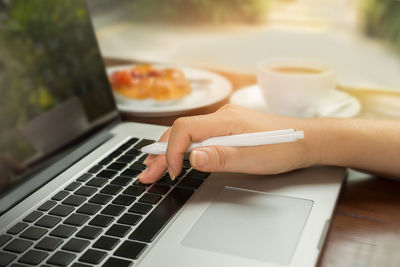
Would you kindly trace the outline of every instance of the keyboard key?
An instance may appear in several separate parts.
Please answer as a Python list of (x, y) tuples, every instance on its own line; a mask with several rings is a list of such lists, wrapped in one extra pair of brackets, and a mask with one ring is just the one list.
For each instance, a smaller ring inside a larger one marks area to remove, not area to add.
[(79, 206), (84, 202), (86, 201), (86, 197), (76, 195), (72, 195), (68, 197), (61, 203), (64, 204), (74, 206)]
[(127, 141), (124, 143), (127, 144), (131, 145), (136, 143), (139, 139), (134, 137), (131, 138)]
[(129, 177), (132, 178), (137, 176), (140, 172), (139, 170), (129, 169), (127, 169), (123, 171), (120, 175), (125, 177)]
[(59, 225), (49, 234), (52, 236), (54, 236), (62, 238), (67, 238), (71, 236), (78, 228), (72, 226), (64, 225)]
[(48, 237), (44, 237), (35, 247), (35, 248), (48, 251), (53, 251), (62, 244), (63, 240), (58, 238)]
[(138, 196), (142, 194), (146, 189), (144, 187), (138, 186), (129, 186), (124, 192), (123, 190), (123, 194), (135, 196)]
[(156, 204), (161, 198), (161, 196), (156, 194), (153, 194), (147, 193), (145, 194), (137, 201), (150, 204)]
[(118, 223), (129, 225), (135, 226), (138, 222), (142, 217), (142, 216), (134, 214), (126, 213), (118, 220)]
[(120, 148), (119, 146), (117, 150), (125, 151), (126, 150), (132, 146), (129, 144), (124, 144), (120, 146)]
[(38, 209), (39, 210), (43, 211), (47, 211), (49, 210), (57, 204), (57, 202), (50, 200), (48, 201), (47, 201), (41, 205)]
[(88, 173), (94, 174), (100, 171), (100, 170), (104, 167), (100, 165), (96, 165), (94, 166), (88, 170)]
[(93, 247), (105, 250), (112, 250), (118, 244), (119, 240), (119, 239), (114, 238), (106, 236), (102, 236), (94, 243)]
[(170, 187), (166, 186), (158, 185), (153, 185), (149, 190), (150, 193), (160, 194), (163, 195), (167, 193), (169, 191)]
[(78, 253), (83, 251), (90, 243), (89, 241), (81, 239), (73, 238), (72, 238), (61, 248), (64, 250), (65, 250)]
[(109, 180), (105, 178), (101, 178), (97, 177), (96, 178), (92, 178), (89, 182), (86, 183), (86, 185), (96, 187), (101, 187), (105, 185), (108, 181)]
[(77, 211), (77, 213), (80, 213), (89, 215), (93, 215), (97, 213), (101, 208), (101, 206), (99, 205), (93, 204), (89, 204), (89, 203), (81, 206)]
[(35, 221), (43, 215), (43, 213), (38, 211), (34, 211), (32, 212), (23, 219), (23, 221), (28, 222), (33, 222)]
[(19, 260), (19, 262), (24, 263), (31, 265), (37, 265), (41, 262), (49, 255), (48, 253), (36, 250), (30, 250), (24, 254)]
[(70, 264), (74, 259), (76, 257), (74, 254), (67, 252), (61, 251), (57, 251), (47, 262), (47, 263), (59, 266), (66, 266)]
[(72, 264), (71, 267), (91, 267), (94, 265), (89, 265), (82, 263), (76, 262)]
[(52, 198), (52, 200), (60, 201), (61, 200), (65, 198), (65, 197), (69, 195), (69, 192), (65, 191), (61, 191), (59, 192), (55, 195)]
[(26, 265), (24, 264), (17, 263), (13, 263), (10, 267), (26, 267)]
[(132, 143), (126, 143), (126, 142), (119, 147), (118, 148), (117, 150), (125, 151), (126, 150), (132, 146)]
[(156, 182), (156, 184), (171, 186), (176, 184), (179, 180), (179, 179), (172, 180), (168, 177), (170, 176), (163, 176), (161, 179)]
[(98, 165), (102, 165), (104, 166), (109, 164), (113, 159), (112, 157), (107, 157), (105, 158), (98, 163)]
[(87, 196), (92, 196), (97, 190), (97, 188), (85, 186), (83, 186), (79, 188), (75, 193), (76, 195)]
[(75, 214), (70, 215), (64, 222), (64, 224), (72, 225), (77, 226), (81, 226), (85, 224), (90, 218), (90, 217), (86, 215), (80, 214), (75, 213)]
[(131, 227), (125, 225), (115, 224), (109, 228), (109, 230), (104, 234), (117, 237), (123, 237), (128, 234), (128, 233), (131, 229)]
[(129, 238), (135, 240), (146, 242), (152, 242), (158, 234), (166, 225), (170, 220), (177, 212), (186, 202), (190, 198), (194, 191), (186, 189), (180, 188), (174, 188), (146, 218), (142, 222), (134, 231)]
[(124, 144), (122, 145), (115, 150), (117, 150), (122, 152), (125, 151), (131, 147), (131, 145), (129, 144)]
[(97, 174), (97, 177), (101, 177), (110, 179), (114, 177), (117, 173), (117, 171), (110, 170), (106, 169), (107, 170), (104, 170)]
[(182, 187), (192, 189), (197, 189), (203, 182), (203, 180), (199, 179), (195, 179), (186, 177), (186, 178), (181, 181), (178, 185), (178, 187)]
[(125, 206), (129, 206), (130, 205), (134, 202), (136, 198), (132, 196), (126, 195), (120, 195), (116, 197), (112, 202), (114, 204)]
[(15, 255), (0, 251), (0, 266), (6, 266), (12, 262), (17, 256)]
[(25, 240), (19, 239), (13, 239), (6, 247), (5, 245), (4, 250), (13, 252), (18, 253), (20, 253), (24, 251), (33, 244), (33, 242)]
[(117, 162), (123, 163), (127, 164), (132, 162), (135, 158), (135, 156), (127, 155), (123, 155), (116, 159)]
[(119, 256), (124, 258), (133, 259), (138, 259), (144, 250), (148, 245), (141, 243), (133, 241), (126, 241), (115, 251), (114, 255), (117, 256)]
[(60, 217), (58, 217), (46, 215), (39, 220), (34, 224), (37, 226), (45, 227), (48, 228), (52, 228), (62, 220)]
[(142, 203), (136, 203), (127, 211), (129, 212), (141, 214), (146, 214), (151, 210), (153, 206), (151, 205), (146, 204)]
[(108, 185), (104, 187), (100, 192), (101, 193), (112, 195), (115, 195), (119, 193), (123, 188), (122, 186), (112, 185)]
[(132, 169), (141, 171), (145, 169), (146, 169), (147, 166), (144, 164), (140, 162), (137, 161), (135, 162), (131, 165), (130, 166), (129, 168)]
[(83, 182), (85, 182), (92, 177), (92, 174), (88, 173), (86, 173), (82, 174), (79, 178), (78, 177), (76, 181)]
[(111, 184), (119, 186), (125, 186), (129, 184), (132, 180), (132, 178), (124, 177), (119, 177), (115, 178), (112, 182), (111, 180)]
[(111, 204), (109, 205), (103, 209), (101, 213), (104, 214), (114, 216), (119, 216), (125, 209), (125, 207)]
[(147, 184), (141, 183), (137, 178), (133, 183), (133, 185), (137, 186), (141, 186), (146, 188), (150, 186), (152, 184)]
[(102, 231), (102, 229), (97, 227), (88, 226), (84, 226), (76, 235), (78, 237), (79, 237), (87, 239), (95, 239)]
[(80, 182), (75, 182), (77, 181), (73, 182), (70, 184), (65, 188), (63, 189), (69, 191), (73, 191), (77, 189), (81, 184)]
[(47, 233), (47, 230), (45, 229), (33, 226), (31, 226), (23, 232), (20, 236), (21, 237), (27, 239), (36, 240), (40, 239), (43, 235)]
[(53, 215), (58, 216), (64, 217), (72, 213), (74, 209), (73, 207), (61, 204), (59, 205), (58, 205), (49, 212), (49, 214)]
[(128, 149), (130, 150), (126, 151), (124, 155), (133, 156), (135, 157), (139, 155), (140, 153), (141, 155), (141, 151), (138, 150), (134, 148), (131, 148), (133, 149)]
[(138, 162), (142, 162), (143, 163), (145, 159), (150, 155), (148, 154), (144, 154), (138, 159), (137, 160)]
[(139, 150), (143, 147), (153, 143), (156, 141), (152, 140), (146, 139), (141, 139), (143, 140), (140, 140), (137, 144), (133, 146), (135, 149)]
[(210, 174), (209, 172), (203, 172), (196, 170), (192, 169), (187, 175), (187, 177), (199, 179), (202, 179), (203, 180), (207, 178)]
[[(180, 178), (184, 176), (186, 174), (186, 170), (184, 169), (182, 169), (180, 173), (176, 176), (176, 178)], [(164, 174), (165, 177), (171, 180), (171, 179), (168, 172)]]
[(92, 249), (88, 249), (79, 259), (79, 261), (92, 264), (98, 264), (104, 259), (107, 254), (108, 253), (101, 251)]
[(98, 215), (92, 219), (89, 223), (89, 225), (92, 225), (101, 227), (105, 227), (109, 226), (114, 219), (114, 217), (103, 215)]
[(91, 203), (93, 203), (103, 205), (109, 202), (112, 198), (112, 196), (104, 194), (99, 194), (99, 193), (95, 195), (88, 201)]
[(113, 151), (113, 152), (108, 155), (108, 157), (115, 158), (119, 156), (123, 153), (124, 153), (125, 149), (118, 149), (117, 147), (117, 149)]
[(7, 233), (14, 235), (19, 233), (27, 227), (28, 225), (27, 223), (19, 222), (16, 224), (7, 231)]
[(183, 163), (182, 168), (185, 169), (190, 169), (191, 167), (190, 161), (188, 160), (183, 160)]
[(11, 240), (12, 237), (8, 235), (4, 234), (0, 236), (0, 247), (2, 246), (10, 240)]
[(114, 266), (123, 267), (129, 267), (133, 265), (133, 262), (128, 260), (125, 260), (117, 258), (111, 257), (101, 266), (104, 267), (116, 267)]
[(106, 168), (109, 169), (119, 171), (120, 171), (128, 165), (125, 163), (115, 162), (111, 164)]

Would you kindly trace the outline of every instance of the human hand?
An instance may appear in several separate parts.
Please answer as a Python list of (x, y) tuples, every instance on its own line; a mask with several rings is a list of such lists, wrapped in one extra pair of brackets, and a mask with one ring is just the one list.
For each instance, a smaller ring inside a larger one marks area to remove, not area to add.
[(273, 174), (285, 172), (295, 169), (309, 166), (318, 162), (318, 145), (313, 137), (317, 124), (313, 123), (313, 119), (299, 119), (262, 113), (230, 105), (226, 105), (213, 114), (179, 118), (174, 123), (160, 138), (159, 142), (168, 142), (167, 155), (150, 155), (145, 161), (147, 168), (138, 177), (142, 183), (151, 183), (157, 181), (167, 168), (172, 180), (182, 170), (183, 155), (189, 146), (191, 142), (199, 142), (211, 137), (292, 128), (304, 131), (305, 139), (292, 143), (288, 143), (248, 147), (232, 147), (214, 146), (198, 148), (192, 151), (190, 155), (190, 160), (192, 167), (200, 171), (213, 172), (238, 172), (256, 174)]

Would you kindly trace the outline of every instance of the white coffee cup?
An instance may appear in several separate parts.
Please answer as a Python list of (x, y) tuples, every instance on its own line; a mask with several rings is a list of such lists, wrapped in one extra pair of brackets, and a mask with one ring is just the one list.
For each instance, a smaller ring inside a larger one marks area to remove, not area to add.
[(269, 111), (276, 114), (288, 116), (301, 117), (311, 117), (318, 116), (319, 109), (318, 102), (329, 95), (332, 90), (335, 90), (336, 82), (335, 76), (331, 69), (323, 64), (311, 60), (301, 59), (272, 59), (262, 62), (258, 67), (258, 72), (257, 76), (260, 89), (265, 100)]

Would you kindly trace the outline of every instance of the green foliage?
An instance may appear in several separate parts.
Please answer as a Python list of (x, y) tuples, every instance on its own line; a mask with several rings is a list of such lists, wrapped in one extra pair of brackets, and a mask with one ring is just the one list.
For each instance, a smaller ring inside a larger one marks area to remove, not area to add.
[(132, 8), (132, 19), (137, 20), (162, 21), (190, 23), (212, 23), (235, 22), (241, 22), (254, 23), (262, 20), (268, 10), (271, 0), (137, 0), (130, 4)]
[(364, 0), (362, 7), (362, 11), (364, 23), (364, 28), (367, 34), (373, 37), (381, 38), (389, 41), (394, 44), (396, 48), (400, 50), (400, 0)]
[(26, 141), (21, 131), (27, 124), (43, 114), (50, 112), (56, 105), (60, 105), (72, 98), (78, 98), (83, 103), (88, 121), (90, 122), (114, 106), (108, 90), (103, 90), (106, 83), (106, 78), (104, 74), (104, 66), (98, 60), (100, 56), (96, 44), (94, 33), (83, 1), (65, 0), (13, 0), (4, 2), (0, 1), (0, 125), (0, 154), (9, 151), (15, 159), (26, 159), (28, 154), (32, 153), (32, 149)]

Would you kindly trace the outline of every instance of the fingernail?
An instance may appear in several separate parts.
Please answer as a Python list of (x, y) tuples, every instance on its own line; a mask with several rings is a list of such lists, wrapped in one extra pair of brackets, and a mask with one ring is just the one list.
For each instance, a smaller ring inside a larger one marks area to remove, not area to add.
[(150, 162), (149, 161), (149, 157), (147, 157), (143, 162), (147, 167)]
[(137, 179), (142, 180), (148, 171), (148, 168), (147, 168), (141, 172), (137, 177)]
[(168, 172), (171, 179), (172, 180), (174, 180), (176, 177), (171, 167), (168, 167)]
[(192, 164), (196, 169), (196, 167), (205, 166), (208, 164), (209, 160), (208, 153), (204, 151), (200, 150), (194, 150), (192, 153)]

